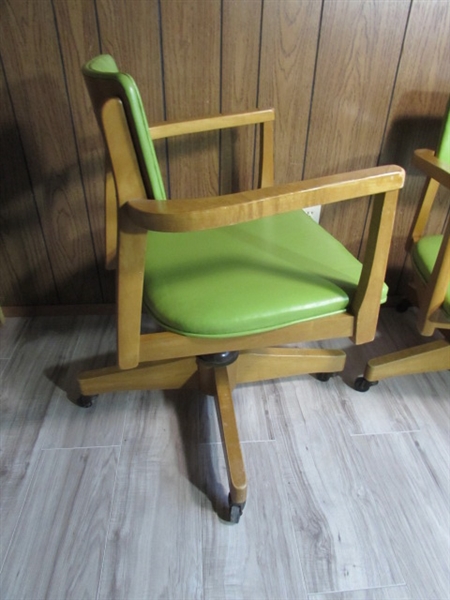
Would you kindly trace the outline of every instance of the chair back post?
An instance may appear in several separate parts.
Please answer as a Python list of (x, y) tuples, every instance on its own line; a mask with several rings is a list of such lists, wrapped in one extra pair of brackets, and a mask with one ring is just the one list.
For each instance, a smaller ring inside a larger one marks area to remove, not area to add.
[(146, 193), (122, 101), (116, 97), (106, 101), (101, 111), (102, 125), (110, 157), (117, 198), (117, 263), (116, 286), (117, 310), (117, 339), (118, 365), (124, 369), (136, 367), (139, 362), (142, 303), (145, 255), (147, 232), (131, 222), (123, 208), (128, 201), (134, 198), (146, 198)]
[(444, 301), (450, 282), (450, 221), (449, 219), (441, 242), (440, 249), (429, 280), (425, 286), (420, 296), (418, 320), (418, 328), (422, 335), (427, 336), (433, 335), (435, 329), (444, 328), (450, 329), (450, 321), (447, 316), (440, 320), (440, 308)]
[(261, 142), (260, 157), (260, 162), (259, 187), (262, 188), (269, 187), (274, 185), (274, 120), (261, 122), (260, 129)]
[(406, 249), (409, 253), (414, 245), (423, 237), (437, 192), (439, 188), (439, 183), (435, 180), (429, 177), (427, 177), (423, 187), (421, 198), (416, 215), (413, 221), (412, 231), (408, 237), (406, 245)]

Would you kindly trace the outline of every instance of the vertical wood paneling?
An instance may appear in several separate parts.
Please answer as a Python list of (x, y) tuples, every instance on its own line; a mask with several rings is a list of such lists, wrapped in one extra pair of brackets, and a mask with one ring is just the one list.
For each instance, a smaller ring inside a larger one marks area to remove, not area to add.
[[(358, 0), (325, 0), (311, 119), (305, 173), (306, 178), (372, 166), (376, 164), (379, 156), (389, 104), (410, 4), (409, 0), (386, 2)], [(367, 208), (360, 202), (356, 208), (345, 206), (328, 207), (323, 212), (322, 222), (327, 229), (344, 240), (348, 248), (357, 253), (364, 228)]]
[[(211, 0), (4, 0), (0, 5), (0, 55), (5, 81), (0, 129), (3, 150), (0, 210), (0, 305), (110, 302), (113, 298), (112, 275), (103, 273), (103, 148), (80, 72), (80, 65), (100, 51), (113, 54), (122, 70), (130, 72), (138, 83), (150, 122), (272, 106), (276, 109), (275, 148), (275, 178), (278, 183), (390, 162), (407, 166), (407, 187), (401, 198), (389, 274), (392, 292), (406, 272), (404, 242), (416, 206), (421, 180), (409, 164), (414, 147), (436, 145), (438, 126), (450, 88), (449, 2), (438, 0)], [(254, 157), (255, 133), (251, 128), (239, 132), (213, 133), (159, 143), (157, 151), (171, 197), (200, 196), (252, 187), (255, 173)], [(355, 252), (359, 250), (369, 203), (323, 210), (322, 223)], [(445, 221), (447, 198), (442, 196), (436, 222)]]
[[(225, 0), (223, 4), (222, 29), (222, 44), (221, 53), (222, 69), (221, 74), (222, 78), (221, 109), (223, 113), (249, 110), (257, 107), (262, 0), (258, 0), (254, 2), (236, 2), (232, 0)], [(231, 137), (233, 143), (232, 154), (231, 176), (226, 171), (223, 160), (221, 164), (221, 193), (228, 193), (234, 191), (253, 188), (254, 182), (254, 159), (255, 129), (246, 127), (227, 136), (223, 131), (222, 138), (222, 152), (226, 154), (225, 142)]]
[(92, 302), (101, 302), (101, 296), (97, 269), (83, 191), (80, 178), (79, 161), (74, 141), (73, 130), (52, 7), (49, 0), (30, 2), (25, 0), (3, 3), (0, 24), (0, 48), (30, 175), (61, 303)]
[[(149, 123), (164, 121), (164, 101), (161, 51), (158, 0), (134, 0), (130, 2), (126, 0), (97, 0), (97, 6), (102, 52), (112, 54), (121, 70), (132, 74), (139, 88)], [(166, 142), (158, 142), (156, 148), (163, 178), (167, 188)]]
[[(404, 167), (407, 171), (406, 184), (400, 198), (400, 203), (395, 226), (395, 234), (389, 264), (388, 282), (394, 292), (402, 275), (406, 254), (405, 241), (410, 229), (424, 181), (424, 176), (410, 164), (414, 148), (436, 148), (442, 119), (450, 93), (450, 3), (437, 0), (420, 0), (413, 3), (407, 31), (390, 113), (386, 139), (382, 151), (381, 159), (383, 163), (394, 162)], [(441, 198), (440, 206), (435, 206), (434, 219), (435, 231), (439, 231), (445, 221), (449, 207), (450, 193), (446, 193)]]
[[(207, 114), (218, 114), (220, 107), (220, 40), (221, 4), (220, 0), (177, 0), (161, 3), (161, 24), (163, 35), (164, 79), (165, 83), (166, 115), (168, 119), (197, 117)], [(189, 138), (172, 140), (169, 144), (170, 176), (170, 191), (172, 197), (191, 196), (206, 196), (218, 193), (218, 133), (208, 133)]]
[(22, 148), (2, 68), (0, 68), (0, 157), (0, 230), (0, 306), (14, 298), (15, 304), (20, 305), (25, 304), (56, 303), (57, 299), (55, 286), (39, 218), (36, 208), (31, 184), (24, 159)]
[(92, 0), (76, 0), (71, 2), (54, 2), (54, 7), (72, 113), (77, 145), (81, 159), (80, 165), (89, 214), (89, 219), (97, 262), (100, 266), (99, 272), (103, 298), (110, 303), (114, 298), (114, 278), (112, 273), (106, 271), (103, 267), (105, 261), (104, 220), (104, 157), (103, 144), (94, 115), (89, 96), (83, 82), (80, 70), (81, 65), (100, 52), (100, 42), (97, 29), (95, 7)]
[(296, 0), (292, 2), (264, 2), (259, 106), (274, 106), (276, 111), (275, 148), (275, 179), (279, 184), (302, 179), (312, 89), (321, 9), (321, 2), (313, 1)]

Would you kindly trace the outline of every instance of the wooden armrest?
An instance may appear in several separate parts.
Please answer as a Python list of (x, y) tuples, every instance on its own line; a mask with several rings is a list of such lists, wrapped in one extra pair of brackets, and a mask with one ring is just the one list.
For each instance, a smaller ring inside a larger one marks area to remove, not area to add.
[(175, 136), (209, 131), (261, 123), (273, 121), (275, 117), (274, 109), (265, 109), (232, 114), (227, 114), (204, 118), (186, 120), (166, 121), (152, 126), (148, 129), (153, 140)]
[(435, 156), (435, 154), (432, 150), (426, 149), (419, 149), (414, 152), (413, 160), (413, 164), (419, 168), (429, 177), (437, 181), (441, 184), (450, 189), (450, 165)]
[(333, 203), (400, 189), (404, 182), (404, 170), (397, 166), (382, 166), (350, 173), (330, 176), (293, 183), (232, 194), (205, 198), (159, 201), (143, 199), (131, 200), (124, 207), (134, 224), (143, 229), (165, 232), (183, 232), (217, 228), (301, 209), (306, 207)]

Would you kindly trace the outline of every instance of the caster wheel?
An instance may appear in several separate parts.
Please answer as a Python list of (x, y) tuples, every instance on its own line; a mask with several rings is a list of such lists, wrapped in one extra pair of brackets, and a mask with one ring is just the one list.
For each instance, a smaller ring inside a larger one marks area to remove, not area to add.
[(315, 376), (316, 379), (321, 382), (328, 382), (331, 378), (335, 376), (335, 374), (333, 373), (316, 373)]
[(370, 382), (366, 379), (363, 377), (358, 377), (355, 381), (354, 385), (354, 389), (359, 392), (367, 392), (372, 386), (377, 385), (378, 382)]
[(232, 503), (230, 496), (229, 499), (229, 519), (230, 523), (235, 524), (239, 523), (239, 521), (243, 513), (244, 508), (245, 506), (245, 502), (241, 504)]
[(81, 407), (82, 408), (87, 408), (91, 407), (96, 396), (82, 396), (84, 395), (80, 396), (76, 402), (77, 406)]

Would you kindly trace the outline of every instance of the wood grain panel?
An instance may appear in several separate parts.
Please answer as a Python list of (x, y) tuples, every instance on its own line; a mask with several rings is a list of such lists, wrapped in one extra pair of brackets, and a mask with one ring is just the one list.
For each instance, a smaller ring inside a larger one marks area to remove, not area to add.
[[(257, 100), (259, 76), (260, 37), (262, 2), (236, 2), (232, 0), (226, 0), (223, 4), (221, 62), (222, 60), (221, 112), (228, 113), (250, 110), (257, 107)], [(253, 188), (256, 174), (254, 162), (255, 156), (255, 147), (257, 132), (255, 127), (246, 127), (229, 133), (221, 132), (221, 159), (221, 179), (220, 193), (226, 193)], [(232, 142), (231, 173), (227, 172), (226, 165), (227, 150), (224, 142)]]
[(34, 2), (16, 0), (3, 3), (0, 24), (0, 50), (19, 128), (33, 188), (55, 278), (59, 297), (62, 303), (81, 303), (102, 301), (95, 258), (80, 173), (78, 156), (74, 140), (72, 124), (52, 8), (49, 0)]
[[(217, 114), (220, 109), (220, 34), (221, 4), (220, 0), (178, 0), (161, 3), (161, 23), (163, 35), (164, 75), (167, 119), (174, 119), (205, 116)], [(218, 134), (212, 132), (169, 142), (170, 176), (170, 197), (203, 196), (218, 194)]]
[[(120, 69), (131, 74), (139, 87), (149, 124), (163, 121), (165, 117), (161, 46), (161, 29), (160, 31), (158, 0), (134, 0), (130, 2), (126, 0), (99, 0), (97, 4), (102, 53), (110, 53), (115, 59)], [(162, 141), (155, 143), (156, 150), (164, 181), (167, 188), (167, 175), (166, 142)]]
[(320, 20), (321, 3), (314, 0), (296, 0), (292, 2), (264, 2), (261, 56), (261, 66), (259, 100), (259, 107), (274, 106), (276, 113), (275, 138), (275, 182), (280, 183), (302, 180), (315, 61)]
[[(420, 196), (424, 178), (416, 168), (412, 167), (411, 162), (413, 151), (418, 148), (436, 148), (442, 119), (450, 93), (450, 39), (448, 34), (450, 27), (450, 3), (437, 0), (413, 2), (389, 118), (386, 140), (383, 146), (381, 157), (382, 162), (396, 162), (407, 170), (406, 185), (401, 195), (392, 249), (390, 258), (388, 283), (393, 291), (401, 292), (402, 286), (410, 276), (407, 268), (403, 282), (401, 276), (405, 261), (405, 241), (410, 229)], [(434, 230), (439, 231), (445, 222), (449, 205), (450, 193), (441, 195), (434, 214)]]
[(13, 305), (56, 303), (58, 299), (51, 267), (26, 163), (24, 159), (23, 150), (4, 76), (3, 68), (0, 68), (0, 157), (0, 240), (0, 305)]
[(95, 7), (92, 0), (76, 0), (72, 2), (54, 2), (54, 7), (72, 115), (77, 145), (81, 160), (80, 164), (87, 204), (89, 220), (99, 272), (103, 301), (112, 302), (114, 298), (114, 276), (104, 269), (105, 260), (104, 221), (104, 158), (103, 141), (95, 119), (92, 107), (80, 70), (84, 63), (99, 53), (100, 43), (97, 28)]
[[(363, 0), (343, 0), (338, 2), (326, 0), (324, 6), (317, 69), (312, 108), (305, 174), (306, 178), (373, 166), (377, 164), (395, 76), (410, 4), (409, 0), (401, 0), (394, 2), (367, 2)], [(341, 238), (352, 252), (358, 253), (366, 217), (367, 205), (359, 204), (355, 213), (353, 208), (329, 207), (323, 211), (321, 222), (330, 231)]]

